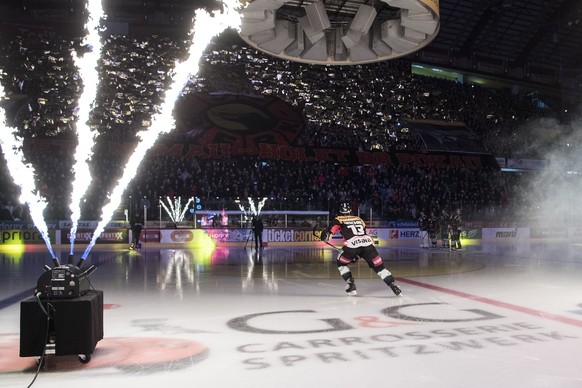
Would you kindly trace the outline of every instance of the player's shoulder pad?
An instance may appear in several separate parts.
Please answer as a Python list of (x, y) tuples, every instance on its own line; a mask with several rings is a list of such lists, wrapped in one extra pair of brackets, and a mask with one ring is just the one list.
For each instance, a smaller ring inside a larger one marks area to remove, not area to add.
[(337, 216), (336, 219), (341, 223), (358, 221), (363, 222), (363, 221), (360, 217), (353, 215), (346, 215), (344, 216)]

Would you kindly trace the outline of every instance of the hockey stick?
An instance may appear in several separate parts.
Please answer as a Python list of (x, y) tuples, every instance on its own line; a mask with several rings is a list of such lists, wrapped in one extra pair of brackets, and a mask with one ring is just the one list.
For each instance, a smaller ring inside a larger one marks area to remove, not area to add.
[(337, 251), (342, 251), (342, 249), (332, 244), (325, 240), (321, 240), (321, 232), (318, 236), (316, 233), (316, 227), (314, 227), (313, 230), (313, 235), (319, 239), (319, 240), (323, 242)]

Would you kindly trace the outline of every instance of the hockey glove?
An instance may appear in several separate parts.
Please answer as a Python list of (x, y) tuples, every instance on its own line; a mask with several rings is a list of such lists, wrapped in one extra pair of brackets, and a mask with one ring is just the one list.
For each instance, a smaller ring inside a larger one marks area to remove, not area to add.
[(323, 229), (320, 234), (320, 240), (322, 241), (326, 241), (328, 240), (330, 236), (330, 232), (326, 229)]

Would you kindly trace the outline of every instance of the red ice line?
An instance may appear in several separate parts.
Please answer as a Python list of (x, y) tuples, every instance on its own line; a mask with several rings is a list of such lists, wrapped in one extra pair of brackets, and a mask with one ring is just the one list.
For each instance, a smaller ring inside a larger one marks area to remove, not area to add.
[(527, 314), (557, 321), (563, 323), (572, 325), (582, 327), (582, 321), (576, 319), (549, 313), (538, 310), (512, 304), (488, 298), (478, 296), (429, 284), (405, 278), (399, 278), (398, 281), (425, 288), (461, 297), (492, 305)]

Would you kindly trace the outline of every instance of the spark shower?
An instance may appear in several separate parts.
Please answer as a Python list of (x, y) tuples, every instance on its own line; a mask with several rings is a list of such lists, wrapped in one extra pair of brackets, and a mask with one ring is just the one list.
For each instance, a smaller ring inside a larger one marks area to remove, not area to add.
[[(101, 217), (89, 243), (81, 257), (81, 264), (85, 261), (96, 241), (111, 219), (115, 210), (121, 202), (123, 194), (135, 176), (139, 167), (147, 152), (155, 143), (160, 136), (173, 130), (175, 125), (172, 114), (175, 104), (192, 75), (196, 75), (199, 70), (199, 63), (204, 51), (213, 38), (229, 28), (239, 30), (241, 22), (240, 10), (242, 6), (238, 0), (222, 0), (222, 11), (208, 12), (202, 9), (196, 10), (193, 17), (193, 26), (190, 31), (191, 40), (186, 59), (181, 62), (176, 62), (170, 85), (162, 99), (160, 109), (152, 117), (150, 126), (137, 133), (138, 143), (125, 166), (121, 177), (109, 195), (108, 200), (101, 211)], [(89, 127), (88, 122), (97, 94), (98, 86), (98, 64), (101, 54), (101, 23), (106, 17), (103, 11), (101, 0), (87, 0), (86, 7), (89, 16), (85, 28), (86, 34), (82, 43), (89, 49), (82, 57), (73, 51), (72, 55), (83, 85), (83, 90), (78, 101), (78, 112), (75, 133), (77, 142), (72, 169), (73, 175), (73, 182), (70, 205), (72, 226), (70, 241), (70, 252), (72, 256), (77, 228), (81, 215), (80, 205), (92, 181), (89, 166), (93, 156), (93, 148), (98, 140), (99, 133)], [(33, 166), (25, 160), (22, 150), (23, 139), (18, 134), (18, 129), (10, 127), (6, 124), (5, 112), (0, 107), (0, 144), (11, 176), (21, 192), (19, 200), (28, 205), (32, 219), (44, 241), (54, 262), (58, 263), (53, 251), (46, 222), (43, 214), (47, 204), (46, 199), (41, 196), (34, 182), (35, 172)], [(0, 84), (0, 100), (5, 98), (5, 91)]]

